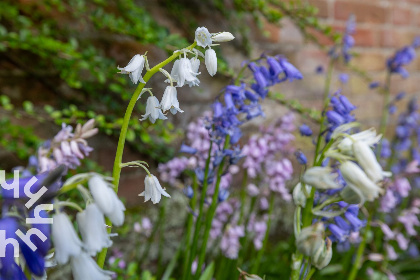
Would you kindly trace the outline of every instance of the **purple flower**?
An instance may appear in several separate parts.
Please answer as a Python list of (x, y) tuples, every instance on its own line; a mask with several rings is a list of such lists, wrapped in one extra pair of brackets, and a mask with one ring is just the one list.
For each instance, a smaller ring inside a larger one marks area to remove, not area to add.
[(339, 76), (339, 80), (342, 84), (346, 84), (349, 80), (349, 75), (344, 73), (341, 73)]
[(308, 125), (304, 124), (302, 124), (299, 128), (300, 134), (303, 136), (311, 136), (313, 133), (311, 129)]
[(184, 153), (193, 154), (197, 153), (197, 149), (196, 149), (184, 144), (182, 144), (180, 149), (180, 153)]
[(307, 159), (303, 152), (299, 151), (296, 151), (295, 154), (295, 156), (297, 160), (300, 163), (298, 164), (305, 165), (307, 164)]
[(376, 81), (373, 81), (375, 82), (371, 82), (369, 85), (369, 88), (372, 89), (374, 89), (380, 86), (380, 83)]
[(400, 74), (403, 78), (407, 78), (409, 75), (406, 69), (403, 68), (403, 66), (408, 64), (412, 62), (416, 56), (415, 49), (411, 46), (406, 46), (395, 53), (393, 57), (389, 58), (387, 61), (387, 66), (390, 73), (395, 73)]

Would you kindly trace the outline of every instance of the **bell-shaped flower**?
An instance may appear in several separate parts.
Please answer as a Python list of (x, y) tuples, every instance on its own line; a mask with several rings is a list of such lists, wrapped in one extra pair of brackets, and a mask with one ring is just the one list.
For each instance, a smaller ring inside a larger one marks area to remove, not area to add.
[(311, 193), (312, 187), (306, 184), (305, 185), (305, 190), (303, 190), (302, 185), (301, 183), (298, 183), (295, 187), (293, 191), (293, 199), (296, 206), (305, 207), (307, 198), (307, 194), (308, 195)]
[(184, 57), (178, 60), (176, 60), (180, 62), (175, 62), (171, 73), (172, 78), (177, 81), (177, 86), (180, 87), (184, 86), (184, 84), (188, 84), (190, 87), (193, 86), (198, 86), (200, 82), (196, 76), (200, 73), (194, 72), (193, 65), (192, 65), (190, 60), (189, 59)]
[(148, 118), (153, 124), (158, 119), (167, 119), (167, 117), (163, 114), (161, 108), (160, 110), (160, 105), (158, 100), (155, 96), (151, 96), (147, 99), (146, 108), (146, 112), (143, 116), (142, 114), (142, 119), (139, 120), (142, 121)]
[(317, 252), (316, 252), (312, 258), (313, 263), (317, 269), (321, 270), (322, 269), (327, 266), (330, 262), (332, 257), (332, 244), (331, 240), (327, 237), (326, 242), (327, 243), (324, 247), (320, 247)]
[(315, 253), (317, 253), (319, 249), (325, 247), (324, 234), (324, 227), (323, 223), (317, 223), (310, 226), (302, 229), (298, 236), (296, 238), (296, 245), (299, 251), (306, 256), (313, 257)]
[(114, 273), (109, 271), (102, 270), (90, 256), (87, 253), (83, 252), (75, 257), (71, 257), (71, 266), (74, 280), (111, 280)]
[(384, 174), (388, 176), (388, 173), (384, 173), (381, 166), (377, 160), (375, 155), (373, 151), (367, 143), (360, 141), (356, 141), (353, 145), (353, 152), (359, 164), (364, 170), (370, 179), (375, 183), (383, 180)]
[(194, 57), (190, 59), (191, 64), (192, 68), (192, 72), (194, 73), (201, 74), (197, 71), (199, 71), (200, 61), (197, 57)]
[(66, 214), (61, 212), (54, 215), (53, 217), (52, 232), (52, 236), (55, 249), (55, 259), (59, 264), (63, 264), (67, 263), (70, 257), (77, 257), (82, 251), (83, 242), (79, 238), (71, 222)]
[(217, 70), (217, 57), (215, 51), (212, 49), (210, 48), (206, 50), (205, 55), (205, 63), (208, 73), (212, 76), (214, 76), (216, 74)]
[[(371, 147), (377, 143), (378, 143), (382, 136), (381, 135), (377, 135), (375, 130), (376, 129), (373, 128), (357, 133), (351, 135), (351, 138), (345, 138), (342, 140), (340, 142), (337, 146), (341, 153), (348, 155), (353, 155), (353, 142), (362, 142), (366, 144)], [(332, 136), (332, 138), (337, 137), (335, 136), (339, 134), (338, 132), (343, 132), (341, 128), (339, 126), (334, 132)], [(343, 129), (345, 129), (347, 125), (343, 125)]]
[(136, 54), (130, 61), (127, 66), (122, 68), (118, 67), (118, 68), (121, 72), (119, 73), (124, 74), (128, 74), (131, 80), (134, 84), (137, 84), (139, 80), (140, 82), (145, 83), (141, 75), (142, 72), (145, 64), (145, 60), (144, 55), (142, 55)]
[(204, 48), (210, 46), (212, 43), (212, 37), (207, 28), (205, 27), (198, 27), (195, 32), (195, 39), (197, 43), (198, 46), (200, 46)]
[(85, 250), (92, 256), (99, 252), (104, 248), (108, 248), (112, 245), (112, 241), (110, 239), (106, 229), (105, 220), (103, 214), (95, 203), (93, 203), (88, 205), (84, 211), (77, 214), (77, 221), (84, 245)]
[(211, 37), (214, 42), (227, 42), (233, 40), (235, 37), (229, 32), (222, 32), (215, 34)]
[(179, 108), (179, 102), (177, 99), (177, 91), (175, 87), (171, 86), (167, 86), (164, 92), (160, 106), (164, 113), (165, 112), (169, 109), (171, 113), (175, 115), (178, 112), (185, 112)]
[(346, 161), (340, 165), (340, 169), (341, 173), (347, 184), (346, 188), (350, 188), (356, 193), (361, 196), (362, 202), (366, 200), (367, 201), (372, 201), (377, 198), (382, 191), (380, 187), (375, 184), (358, 165), (350, 161)]
[(161, 195), (163, 195), (167, 197), (171, 197), (170, 196), (161, 186), (157, 178), (153, 175), (147, 175), (144, 182), (145, 186), (145, 191), (138, 195), (140, 196), (144, 196), (145, 198), (145, 202), (151, 200), (154, 204), (158, 203), (161, 199)]
[(338, 189), (342, 187), (336, 182), (336, 176), (332, 174), (332, 168), (328, 167), (313, 167), (308, 169), (307, 169), (302, 178), (303, 182), (318, 189)]
[(124, 215), (125, 207), (113, 189), (103, 178), (98, 175), (95, 175), (90, 178), (88, 183), (90, 191), (93, 197), (96, 204), (103, 214), (107, 216), (114, 225), (119, 226), (123, 225), (124, 219)]

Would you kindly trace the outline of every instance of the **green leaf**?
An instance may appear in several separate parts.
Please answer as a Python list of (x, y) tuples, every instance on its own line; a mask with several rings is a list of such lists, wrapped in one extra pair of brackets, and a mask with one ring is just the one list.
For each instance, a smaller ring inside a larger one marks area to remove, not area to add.
[(199, 279), (200, 280), (211, 280), (213, 276), (215, 268), (214, 262), (213, 262), (208, 266), (207, 267)]

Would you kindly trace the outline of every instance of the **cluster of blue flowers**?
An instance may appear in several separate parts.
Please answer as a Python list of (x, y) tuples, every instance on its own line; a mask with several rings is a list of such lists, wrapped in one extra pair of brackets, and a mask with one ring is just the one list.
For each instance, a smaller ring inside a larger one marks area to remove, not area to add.
[(330, 101), (330, 105), (331, 109), (325, 113), (327, 119), (328, 125), (325, 137), (327, 142), (329, 141), (332, 133), (336, 128), (342, 125), (347, 123), (354, 122), (355, 118), (353, 112), (357, 107), (351, 103), (345, 96), (337, 92), (331, 97)]
[(415, 49), (417, 45), (416, 40), (412, 45), (408, 46), (406, 46), (396, 52), (393, 57), (389, 58), (386, 63), (388, 70), (391, 73), (395, 73), (400, 75), (404, 78), (407, 78), (409, 75), (408, 71), (403, 67), (413, 61), (416, 56)]
[[(341, 46), (341, 56), (343, 59), (345, 63), (347, 63), (351, 60), (352, 56), (350, 52), (351, 48), (355, 45), (355, 41), (352, 35), (355, 33), (356, 27), (356, 23), (355, 16), (351, 15), (348, 20), (347, 22), (345, 31), (342, 38)], [(338, 58), (340, 55), (337, 51), (337, 46), (333, 46), (330, 50), (328, 54), (333, 58)]]

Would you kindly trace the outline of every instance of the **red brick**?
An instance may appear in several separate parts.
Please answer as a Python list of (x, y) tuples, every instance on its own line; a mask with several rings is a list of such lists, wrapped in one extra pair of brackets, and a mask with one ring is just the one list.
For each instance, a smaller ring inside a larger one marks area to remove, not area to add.
[(380, 32), (379, 31), (380, 37), (380, 45), (384, 47), (389, 47), (398, 48), (408, 44), (411, 44), (413, 39), (417, 34), (416, 32), (398, 29), (400, 28), (395, 28), (389, 29), (390, 28), (384, 29)]
[(352, 64), (356, 66), (360, 69), (362, 69), (366, 71), (381, 71), (385, 69), (385, 61), (386, 57), (384, 53), (376, 51), (361, 51), (358, 56), (355, 56), (352, 61)]
[(411, 12), (410, 10), (405, 8), (401, 8), (394, 6), (392, 10), (392, 22), (396, 25), (410, 25), (411, 23)]
[(355, 44), (356, 46), (369, 47), (374, 47), (379, 45), (378, 40), (379, 42), (379, 36), (377, 31), (371, 28), (360, 27), (356, 27), (356, 31), (353, 35), (353, 36), (355, 40)]
[(379, 5), (379, 3), (369, 4), (371, 3), (364, 3), (346, 2), (338, 0), (334, 4), (335, 18), (343, 20), (347, 20), (350, 15), (353, 14), (356, 16), (357, 22), (362, 23), (377, 23), (379, 24), (388, 22), (389, 18), (389, 12), (386, 8)]
[(325, 0), (309, 0), (309, 3), (314, 6), (318, 9), (318, 12), (317, 16), (323, 18), (328, 18), (329, 16), (329, 3)]
[(420, 11), (418, 11), (414, 14), (413, 15), (413, 24), (417, 26), (420, 26)]

